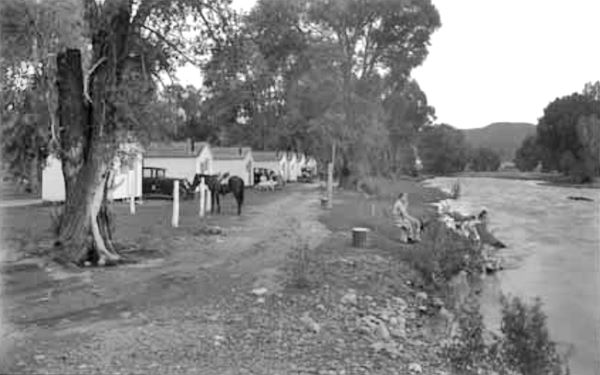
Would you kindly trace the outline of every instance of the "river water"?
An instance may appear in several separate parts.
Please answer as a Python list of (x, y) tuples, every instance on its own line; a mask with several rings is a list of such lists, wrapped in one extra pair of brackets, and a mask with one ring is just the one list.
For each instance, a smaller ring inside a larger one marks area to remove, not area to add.
[[(544, 312), (548, 315), (548, 324), (552, 339), (560, 344), (561, 351), (570, 347), (572, 352), (569, 362), (573, 375), (600, 374), (600, 190), (581, 188), (551, 186), (535, 181), (482, 178), (460, 178), (461, 196), (457, 201), (449, 201), (452, 208), (467, 213), (475, 213), (486, 207), (490, 216), (489, 226), (493, 234), (509, 247), (500, 251), (508, 268), (486, 280), (482, 300), (482, 311), (486, 324), (493, 329), (498, 329), (500, 318), (499, 297), (501, 293), (522, 297), (531, 302), (535, 296), (541, 297)], [(437, 178), (427, 181), (427, 185), (449, 189), (457, 178)], [(590, 197), (594, 202), (568, 200), (568, 196)]]

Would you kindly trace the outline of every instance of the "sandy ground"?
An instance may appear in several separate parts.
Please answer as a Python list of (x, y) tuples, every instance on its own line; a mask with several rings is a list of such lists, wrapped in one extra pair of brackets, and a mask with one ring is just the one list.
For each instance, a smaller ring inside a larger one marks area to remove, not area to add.
[[(8, 352), (2, 360), (0, 371), (10, 373), (173, 373), (199, 373), (198, 361), (187, 361), (177, 356), (202, 351), (202, 343), (198, 335), (220, 331), (219, 327), (204, 319), (220, 311), (219, 303), (236, 293), (248, 293), (252, 288), (265, 287), (272, 294), (281, 288), (280, 269), (288, 253), (299, 243), (305, 243), (313, 249), (329, 232), (318, 220), (319, 209), (318, 193), (314, 186), (298, 185), (285, 192), (247, 207), (242, 217), (224, 215), (208, 221), (224, 227), (224, 235), (210, 236), (175, 236), (170, 243), (171, 248), (161, 252), (160, 234), (156, 232), (154, 247), (159, 251), (145, 251), (143, 262), (114, 268), (91, 268), (80, 270), (65, 270), (35, 257), (4, 263), (4, 347)], [(163, 212), (169, 209), (168, 204), (152, 202), (147, 205)], [(195, 207), (192, 202), (182, 211), (193, 214)], [(4, 221), (10, 221), (10, 213), (3, 212)], [(135, 230), (131, 229), (131, 237), (135, 242)], [(186, 224), (192, 227), (197, 220)], [(127, 237), (121, 229), (120, 237)]]

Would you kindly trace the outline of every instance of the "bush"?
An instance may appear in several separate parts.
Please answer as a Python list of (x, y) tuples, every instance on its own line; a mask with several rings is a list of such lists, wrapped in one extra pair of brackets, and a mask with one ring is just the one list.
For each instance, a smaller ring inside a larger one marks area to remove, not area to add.
[(501, 336), (495, 336), (493, 342), (486, 344), (484, 338), (485, 330), (482, 317), (479, 311), (479, 303), (476, 297), (471, 294), (458, 313), (459, 332), (444, 350), (444, 355), (452, 368), (458, 374), (476, 374), (493, 372), (499, 374), (544, 375), (558, 375), (569, 374), (568, 367), (558, 355), (555, 343), (551, 341), (546, 324), (546, 316), (542, 311), (540, 299), (536, 299), (534, 305), (528, 305), (518, 298), (509, 299), (502, 297), (502, 317)]
[(561, 360), (557, 352), (555, 343), (550, 338), (546, 323), (546, 316), (542, 310), (541, 300), (537, 297), (532, 305), (528, 305), (519, 298), (515, 297), (510, 300), (506, 298), (502, 298), (502, 323), (501, 330), (504, 336), (502, 347), (503, 357), (507, 367), (524, 375), (544, 375), (548, 374), (559, 375), (563, 373)]

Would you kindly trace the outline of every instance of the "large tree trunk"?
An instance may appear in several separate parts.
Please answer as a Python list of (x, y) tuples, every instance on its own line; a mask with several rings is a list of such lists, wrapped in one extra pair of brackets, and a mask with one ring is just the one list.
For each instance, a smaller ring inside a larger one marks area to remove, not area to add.
[(60, 156), (65, 184), (65, 204), (60, 226), (58, 244), (62, 249), (63, 260), (80, 264), (86, 261), (96, 262), (100, 265), (117, 261), (121, 259), (113, 247), (109, 207), (107, 203), (107, 187), (110, 176), (110, 167), (115, 153), (117, 125), (116, 110), (113, 103), (116, 88), (118, 88), (125, 59), (130, 10), (120, 2), (116, 1), (106, 5), (112, 8), (105, 13), (111, 18), (107, 29), (96, 30), (93, 36), (93, 61), (97, 62), (92, 73), (94, 77), (89, 86), (90, 105), (84, 101), (84, 81), (81, 64), (81, 53), (77, 50), (68, 50), (58, 55), (57, 64), (58, 114), (59, 124)]

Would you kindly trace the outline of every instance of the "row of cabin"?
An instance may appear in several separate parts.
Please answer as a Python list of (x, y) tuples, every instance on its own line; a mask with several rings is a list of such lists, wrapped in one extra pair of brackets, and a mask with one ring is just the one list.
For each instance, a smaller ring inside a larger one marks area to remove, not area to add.
[[(115, 160), (114, 167), (114, 179), (112, 187), (109, 191), (109, 199), (123, 199), (132, 196), (142, 198), (142, 189), (143, 167), (164, 168), (166, 177), (187, 179), (191, 182), (196, 174), (200, 173), (207, 174), (228, 173), (242, 178), (247, 186), (252, 186), (254, 182), (254, 169), (259, 168), (269, 169), (282, 176), (285, 181), (295, 182), (302, 173), (302, 168), (307, 168), (316, 174), (317, 168), (317, 163), (315, 159), (293, 153), (288, 153), (269, 151), (254, 151), (248, 147), (213, 147), (205, 142), (171, 142), (151, 143), (145, 150), (128, 148), (130, 156), (126, 159), (120, 158)], [(42, 173), (42, 199), (48, 201), (64, 201), (65, 191), (60, 160), (50, 156)]]

